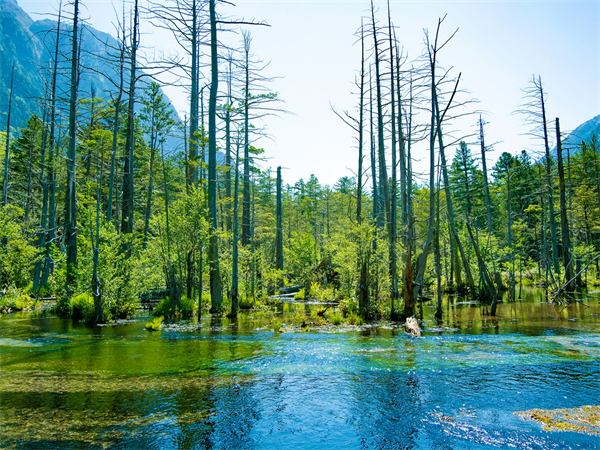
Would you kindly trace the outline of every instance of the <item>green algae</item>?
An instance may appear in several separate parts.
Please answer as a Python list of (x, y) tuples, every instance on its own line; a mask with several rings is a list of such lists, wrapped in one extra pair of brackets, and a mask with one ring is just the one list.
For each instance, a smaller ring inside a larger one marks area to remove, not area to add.
[(545, 431), (565, 431), (589, 434), (590, 435), (600, 435), (600, 406), (594, 405), (588, 405), (577, 408), (548, 410), (538, 409), (516, 412), (514, 414), (526, 420), (531, 420), (540, 423)]

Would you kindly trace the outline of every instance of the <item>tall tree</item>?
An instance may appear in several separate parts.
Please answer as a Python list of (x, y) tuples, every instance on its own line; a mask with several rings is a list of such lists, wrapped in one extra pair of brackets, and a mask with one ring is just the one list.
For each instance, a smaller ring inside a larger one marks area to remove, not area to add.
[(54, 55), (52, 59), (52, 73), (50, 87), (50, 114), (49, 121), (50, 125), (49, 136), (48, 169), (48, 182), (49, 186), (48, 201), (48, 220), (47, 231), (45, 239), (44, 265), (41, 278), (41, 285), (46, 285), (53, 266), (53, 260), (51, 256), (51, 246), (55, 237), (56, 207), (56, 173), (54, 160), (56, 151), (56, 124), (57, 102), (56, 94), (57, 84), (61, 18), (62, 10), (62, 0), (59, 4), (59, 8), (56, 32), (56, 38), (54, 50)]
[(215, 0), (209, 0), (210, 20), (210, 36), (211, 78), (208, 119), (209, 155), (208, 168), (208, 185), (209, 207), (209, 216), (210, 220), (209, 225), (210, 233), (209, 252), (208, 256), (209, 262), (211, 294), (211, 312), (220, 312), (222, 309), (222, 292), (221, 277), (219, 263), (219, 245), (217, 231), (217, 183), (216, 136), (216, 109), (219, 72), (218, 74), (217, 31), (217, 21), (215, 7)]
[(71, 296), (73, 292), (73, 286), (75, 279), (75, 268), (77, 264), (77, 225), (76, 202), (76, 158), (77, 136), (77, 106), (79, 61), (78, 38), (79, 0), (74, 0), (74, 7), (72, 33), (72, 42), (70, 88), (69, 113), (69, 143), (67, 161), (67, 188), (65, 198), (65, 229), (64, 233), (65, 237), (66, 255), (66, 292), (67, 298)]
[(7, 121), (6, 136), (5, 147), (4, 168), (3, 181), (2, 204), (3, 206), (7, 206), (8, 181), (9, 171), (9, 158), (10, 136), (10, 124), (12, 104), (13, 85), (14, 77), (14, 64), (12, 65), (11, 74), (9, 101), (7, 115)]
[(276, 240), (276, 268), (279, 270), (283, 270), (284, 265), (283, 244), (283, 235), (282, 220), (283, 216), (282, 211), (282, 189), (281, 166), (277, 167), (277, 177), (276, 210), (277, 221)]
[(552, 171), (552, 157), (551, 159), (546, 114), (546, 99), (541, 78), (534, 76), (529, 87), (524, 90), (525, 94), (525, 102), (523, 113), (526, 114), (527, 120), (533, 127), (532, 134), (536, 137), (543, 139), (545, 159), (544, 164), (546, 175), (545, 179), (549, 217), (549, 224), (551, 233), (552, 247), (552, 260), (554, 273), (559, 274), (559, 266), (558, 245), (554, 205)]
[(559, 118), (556, 118), (557, 157), (558, 166), (559, 184), (560, 211), (561, 225), (562, 254), (563, 264), (565, 271), (565, 282), (567, 282), (567, 288), (571, 288), (571, 281), (574, 277), (573, 264), (571, 258), (571, 249), (569, 227), (567, 216), (566, 191), (562, 152), (562, 141), (560, 131), (560, 125)]
[(166, 142), (167, 136), (174, 124), (171, 114), (170, 103), (165, 102), (163, 95), (160, 91), (160, 87), (157, 83), (153, 82), (144, 90), (144, 96), (142, 99), (142, 108), (140, 118), (143, 124), (142, 130), (146, 135), (149, 141), (150, 158), (149, 163), (149, 175), (146, 208), (144, 222), (144, 229), (143, 248), (147, 248), (148, 237), (152, 207), (152, 201), (154, 177), (154, 164), (157, 151)]
[(113, 206), (114, 182), (116, 167), (116, 158), (120, 121), (120, 113), (122, 97), (123, 92), (125, 75), (124, 72), (125, 60), (126, 40), (125, 13), (123, 10), (123, 18), (120, 27), (122, 34), (119, 40), (119, 52), (118, 63), (119, 79), (117, 91), (117, 96), (114, 102), (113, 129), (112, 145), (110, 169), (109, 182), (108, 204), (106, 217), (108, 222), (112, 222)]
[(125, 234), (133, 234), (134, 208), (134, 158), (135, 136), (135, 93), (137, 77), (136, 73), (137, 65), (137, 50), (139, 43), (139, 21), (138, 0), (134, 0), (133, 23), (133, 27), (131, 39), (129, 79), (126, 133), (122, 198), (121, 232)]

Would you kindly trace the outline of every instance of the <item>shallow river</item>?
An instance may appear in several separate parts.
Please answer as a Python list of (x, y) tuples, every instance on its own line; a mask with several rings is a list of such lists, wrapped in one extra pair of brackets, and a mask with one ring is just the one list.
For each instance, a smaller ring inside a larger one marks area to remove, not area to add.
[(144, 329), (145, 317), (123, 325), (90, 328), (40, 312), (4, 315), (0, 319), (0, 448), (221, 449), (463, 449), (498, 448), (535, 449), (591, 449), (600, 447), (599, 435), (559, 431), (544, 431), (540, 423), (523, 419), (513, 413), (534, 408), (551, 409), (600, 405), (600, 308), (598, 298), (590, 297), (567, 307), (550, 305), (539, 291), (529, 290), (521, 302), (499, 304), (497, 318), (483, 315), (480, 307), (456, 298), (448, 303), (441, 327), (432, 320), (433, 305), (426, 305), (423, 337), (411, 338), (400, 328), (385, 324), (360, 330), (346, 326), (273, 333), (269, 325), (274, 318), (286, 322), (286, 312), (296, 307), (288, 305), (273, 318), (245, 312), (235, 324), (223, 317), (203, 317), (199, 328), (196, 320), (167, 325), (163, 331), (150, 333)]

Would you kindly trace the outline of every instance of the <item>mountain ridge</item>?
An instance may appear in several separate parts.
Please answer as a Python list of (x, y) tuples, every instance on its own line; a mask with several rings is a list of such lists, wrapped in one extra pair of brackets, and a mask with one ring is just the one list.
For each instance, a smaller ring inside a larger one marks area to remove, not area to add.
[[(41, 115), (45, 86), (49, 84), (50, 75), (55, 47), (57, 22), (50, 19), (33, 20), (18, 4), (17, 0), (0, 0), (0, 55), (0, 101), (1, 129), (5, 131), (11, 71), (13, 63), (15, 68), (12, 106), (11, 111), (11, 128), (16, 129), (25, 124), (31, 114)], [(97, 97), (108, 98), (118, 90), (110, 79), (118, 80), (118, 66), (109, 62), (119, 45), (118, 41), (108, 33), (96, 29), (86, 24), (81, 25), (81, 71), (78, 91), (80, 98), (89, 98), (93, 88)], [(59, 68), (57, 82), (57, 96), (63, 100), (68, 99), (70, 82), (69, 75), (70, 63), (65, 55), (70, 55), (70, 32), (72, 25), (69, 20), (61, 21), (61, 35), (59, 41)], [(179, 118), (175, 109), (171, 106), (174, 117)], [(128, 80), (128, 71), (126, 66), (124, 77)], [(138, 93), (143, 88), (140, 82)], [(165, 94), (165, 100), (170, 101)], [(135, 109), (139, 108), (138, 101)]]

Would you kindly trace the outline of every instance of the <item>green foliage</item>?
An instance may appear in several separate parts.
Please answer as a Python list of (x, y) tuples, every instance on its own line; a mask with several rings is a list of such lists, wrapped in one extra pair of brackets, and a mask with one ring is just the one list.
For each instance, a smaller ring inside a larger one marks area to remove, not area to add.
[(358, 301), (354, 298), (343, 298), (339, 303), (338, 307), (342, 314), (346, 317), (353, 315), (357, 315), (359, 311), (358, 306)]
[[(131, 237), (118, 234), (113, 225), (100, 218), (100, 238), (98, 272), (102, 300), (103, 316), (101, 320), (122, 319), (132, 316), (139, 301), (137, 294), (155, 288), (148, 281), (144, 267), (145, 258), (141, 256), (139, 243)], [(82, 194), (78, 210), (80, 217), (80, 234), (77, 242), (78, 250), (78, 264), (75, 274), (75, 280), (72, 288), (74, 292), (91, 292), (91, 275), (93, 271), (93, 253), (92, 240), (93, 236), (91, 230), (94, 226), (95, 214), (91, 198)], [(63, 315), (72, 315), (73, 311), (69, 304), (65, 291), (66, 269), (64, 257), (55, 246), (52, 254), (56, 265), (50, 280), (51, 289), (59, 299), (53, 311)], [(131, 258), (127, 258), (122, 249), (124, 244), (130, 245), (133, 250)]]
[(0, 293), (0, 313), (8, 313), (14, 311), (19, 311), (32, 310), (39, 306), (39, 302), (36, 298), (31, 296), (23, 290), (13, 288), (9, 288), (4, 293)]
[(347, 314), (346, 320), (348, 324), (359, 326), (363, 325), (364, 321), (362, 317), (357, 314), (352, 312), (348, 316)]
[(330, 311), (327, 315), (328, 320), (334, 325), (337, 326), (343, 323), (343, 317), (341, 313), (336, 310)]
[(163, 318), (164, 317), (160, 316), (159, 317), (155, 317), (155, 318), (148, 322), (146, 322), (145, 327), (148, 331), (157, 331), (161, 329), (162, 327)]
[(96, 318), (95, 316), (94, 301), (93, 297), (89, 294), (83, 293), (70, 298), (69, 305), (71, 311), (71, 315), (74, 320), (81, 320), (87, 323), (91, 323), (95, 322)]
[(239, 309), (242, 310), (246, 310), (253, 309), (254, 307), (254, 303), (251, 299), (244, 297), (243, 297), (239, 299)]
[(170, 319), (187, 319), (193, 317), (197, 312), (197, 302), (192, 299), (188, 299), (186, 295), (182, 295), (179, 307), (172, 305), (170, 298), (168, 297), (160, 301), (153, 311), (152, 314), (157, 317), (162, 317)]
[(28, 285), (31, 279), (31, 270), (38, 256), (36, 248), (29, 243), (33, 235), (23, 224), (23, 209), (9, 204), (5, 206), (0, 206), (0, 289), (10, 287), (22, 288)]
[(273, 320), (271, 324), (274, 332), (276, 333), (281, 332), (282, 326), (282, 322), (279, 320)]

